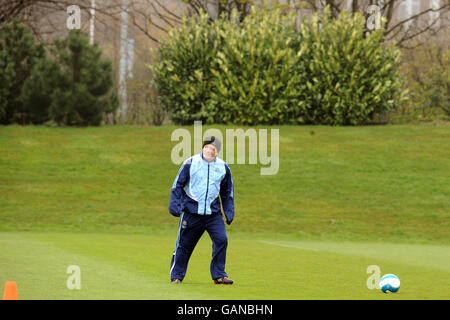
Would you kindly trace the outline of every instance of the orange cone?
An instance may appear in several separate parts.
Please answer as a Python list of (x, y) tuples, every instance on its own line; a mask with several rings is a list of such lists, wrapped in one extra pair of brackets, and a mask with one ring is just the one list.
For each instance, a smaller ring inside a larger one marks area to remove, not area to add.
[(6, 282), (4, 291), (3, 300), (18, 300), (18, 293), (17, 286), (16, 282), (12, 281), (7, 281), (9, 282)]

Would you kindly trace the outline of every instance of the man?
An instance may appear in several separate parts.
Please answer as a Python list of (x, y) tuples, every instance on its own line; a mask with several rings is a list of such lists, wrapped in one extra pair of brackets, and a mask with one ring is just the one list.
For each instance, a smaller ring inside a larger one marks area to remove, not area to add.
[(172, 186), (169, 207), (169, 212), (173, 215), (180, 218), (180, 222), (176, 244), (171, 263), (170, 274), (172, 283), (181, 283), (186, 273), (188, 262), (195, 246), (205, 230), (209, 233), (213, 243), (213, 250), (210, 271), (215, 284), (234, 284), (225, 271), (226, 254), (228, 239), (221, 209), (221, 202), (228, 226), (234, 220), (234, 195), (232, 174), (227, 164), (215, 155), (221, 150), (221, 141), (213, 136), (209, 136), (203, 142), (203, 148), (201, 153), (193, 156), (183, 162)]

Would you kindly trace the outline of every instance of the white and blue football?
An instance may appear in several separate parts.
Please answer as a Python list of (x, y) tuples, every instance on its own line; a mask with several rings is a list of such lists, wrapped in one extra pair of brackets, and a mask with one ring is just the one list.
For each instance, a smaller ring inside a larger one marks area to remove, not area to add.
[(398, 277), (396, 275), (392, 274), (386, 274), (380, 279), (380, 283), (379, 284), (380, 288), (383, 293), (394, 293), (398, 291), (400, 287), (400, 281)]

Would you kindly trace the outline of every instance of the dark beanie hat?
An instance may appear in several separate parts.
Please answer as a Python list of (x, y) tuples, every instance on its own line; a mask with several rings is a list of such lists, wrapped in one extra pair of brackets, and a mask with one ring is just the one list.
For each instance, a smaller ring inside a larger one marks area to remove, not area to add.
[(213, 145), (216, 149), (218, 154), (220, 152), (221, 148), (221, 141), (214, 136), (209, 136), (204, 139), (202, 149), (205, 145), (209, 144)]

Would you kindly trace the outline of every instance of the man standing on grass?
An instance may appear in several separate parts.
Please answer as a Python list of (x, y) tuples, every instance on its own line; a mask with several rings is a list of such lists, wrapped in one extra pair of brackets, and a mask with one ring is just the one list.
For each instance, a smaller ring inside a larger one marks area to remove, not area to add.
[(234, 198), (232, 174), (227, 164), (215, 155), (221, 150), (221, 141), (213, 136), (209, 136), (203, 142), (203, 148), (201, 153), (193, 156), (183, 162), (172, 186), (169, 207), (169, 212), (173, 215), (180, 218), (180, 222), (176, 244), (171, 263), (170, 276), (172, 283), (181, 283), (186, 273), (189, 259), (198, 241), (206, 229), (209, 234), (213, 243), (212, 261), (210, 267), (211, 275), (215, 284), (234, 284), (225, 271), (226, 252), (228, 240), (225, 225), (222, 215), (221, 204), (226, 218), (226, 223), (230, 225), (234, 217)]

